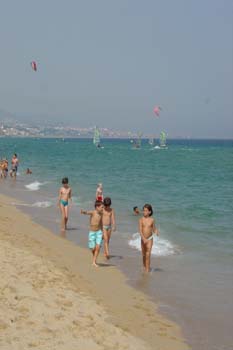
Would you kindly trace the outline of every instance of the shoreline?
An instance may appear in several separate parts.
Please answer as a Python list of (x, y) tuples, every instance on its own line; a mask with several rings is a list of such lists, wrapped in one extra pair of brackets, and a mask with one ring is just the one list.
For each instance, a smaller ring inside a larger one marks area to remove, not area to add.
[[(5, 241), (12, 247), (20, 250), (31, 255), (35, 258), (42, 260), (45, 264), (50, 264), (64, 274), (71, 284), (71, 289), (78, 290), (78, 296), (83, 293), (105, 312), (107, 321), (103, 328), (110, 324), (114, 329), (113, 334), (117, 330), (123, 332), (118, 340), (121, 339), (123, 344), (127, 345), (129, 350), (133, 340), (135, 349), (137, 343), (139, 348), (176, 350), (188, 349), (187, 345), (182, 338), (181, 331), (178, 325), (162, 316), (158, 313), (156, 304), (148, 300), (147, 296), (126, 284), (126, 279), (122, 273), (114, 266), (106, 262), (100, 254), (99, 262), (101, 266), (97, 269), (91, 268), (91, 256), (88, 250), (80, 247), (65, 239), (57, 236), (47, 229), (40, 225), (32, 221), (30, 217), (14, 206), (10, 204), (12, 198), (0, 195), (1, 215), (1, 240)], [(134, 337), (127, 343), (125, 343), (125, 337)], [(83, 313), (90, 313), (89, 307), (87, 306)], [(94, 344), (101, 349), (101, 344)], [(98, 333), (100, 329), (96, 329), (95, 332)], [(55, 346), (59, 349), (64, 349), (61, 347)], [(49, 271), (52, 275), (54, 271)], [(28, 283), (33, 282), (29, 279)], [(97, 336), (94, 334), (93, 339)], [(30, 331), (31, 327), (26, 331)]]

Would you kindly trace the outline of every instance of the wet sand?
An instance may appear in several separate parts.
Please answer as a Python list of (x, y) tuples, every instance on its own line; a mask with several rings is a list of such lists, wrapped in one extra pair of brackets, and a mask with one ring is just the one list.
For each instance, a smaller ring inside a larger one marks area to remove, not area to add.
[(188, 349), (178, 326), (158, 313), (156, 305), (148, 300), (146, 296), (126, 284), (124, 275), (100, 256), (100, 268), (91, 267), (91, 256), (90, 252), (61, 237), (56, 236), (51, 232), (33, 221), (26, 215), (11, 205), (13, 199), (0, 195), (0, 261), (2, 269), (1, 280), (0, 305), (2, 311), (0, 317), (0, 347), (4, 349), (85, 349), (146, 349), (177, 350)]

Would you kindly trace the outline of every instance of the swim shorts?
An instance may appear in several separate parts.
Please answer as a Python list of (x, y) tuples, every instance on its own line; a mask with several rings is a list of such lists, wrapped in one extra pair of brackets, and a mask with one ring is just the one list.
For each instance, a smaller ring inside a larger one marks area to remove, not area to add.
[(96, 245), (101, 245), (102, 241), (102, 238), (103, 234), (101, 230), (97, 231), (90, 231), (89, 234), (89, 238), (88, 245), (90, 249), (94, 249)]
[(103, 225), (103, 228), (108, 231), (109, 230), (113, 229), (112, 228), (111, 225)]
[(11, 168), (12, 172), (17, 172), (17, 166), (12, 166)]
[(62, 199), (61, 198), (60, 202), (65, 208), (68, 204), (68, 201), (66, 201)]

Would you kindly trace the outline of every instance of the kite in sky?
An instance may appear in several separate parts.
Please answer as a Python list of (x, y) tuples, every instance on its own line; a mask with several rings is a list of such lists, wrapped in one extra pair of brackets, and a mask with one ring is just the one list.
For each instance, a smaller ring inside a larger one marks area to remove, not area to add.
[(35, 71), (37, 71), (37, 63), (34, 61), (32, 61), (31, 64), (32, 69)]
[(160, 113), (160, 111), (163, 109), (159, 106), (155, 106), (154, 109), (155, 110), (153, 110), (157, 117), (159, 117)]

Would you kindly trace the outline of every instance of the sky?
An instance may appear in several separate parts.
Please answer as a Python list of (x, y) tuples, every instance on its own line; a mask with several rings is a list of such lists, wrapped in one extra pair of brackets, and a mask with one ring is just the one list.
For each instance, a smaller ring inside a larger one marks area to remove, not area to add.
[[(60, 123), (82, 127), (99, 126), (117, 130), (142, 132), (147, 134), (156, 135), (162, 130), (166, 131), (169, 137), (218, 138), (233, 138), (233, 0), (81, 0), (19, 0), (0, 1), (0, 109), (10, 112), (20, 120)], [(152, 112), (156, 104), (162, 108), (159, 118)], [(37, 73), (31, 69), (30, 63), (34, 59), (38, 65)]]

